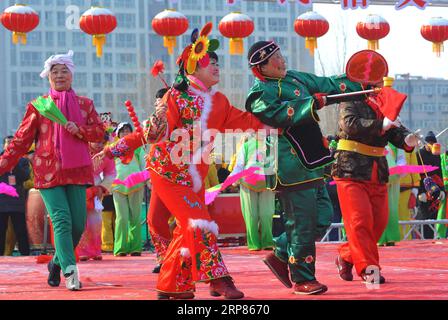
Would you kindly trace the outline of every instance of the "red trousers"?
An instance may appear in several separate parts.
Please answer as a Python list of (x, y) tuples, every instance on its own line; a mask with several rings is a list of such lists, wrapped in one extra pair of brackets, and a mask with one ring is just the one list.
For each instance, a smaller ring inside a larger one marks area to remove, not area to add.
[(376, 182), (368, 181), (342, 180), (336, 180), (337, 190), (342, 214), (348, 242), (339, 247), (339, 255), (346, 261), (354, 264), (357, 274), (360, 275), (369, 266), (376, 266), (380, 267), (377, 243), (387, 226), (389, 213), (388, 210), (388, 203), (387, 184), (380, 184)]
[(151, 237), (153, 243), (157, 254), (158, 263), (162, 265), (168, 247), (171, 240), (171, 235), (169, 226), (168, 222), (171, 216), (170, 212), (163, 203), (157, 193), (153, 191), (151, 194), (150, 205), (148, 210), (147, 219), (149, 230)]
[(152, 171), (150, 175), (153, 187), (152, 192), (163, 204), (166, 208), (176, 219), (176, 227), (173, 233), (173, 238), (167, 249), (160, 272), (157, 285), (157, 291), (168, 293), (177, 293), (195, 290), (194, 282), (207, 282), (214, 279), (228, 276), (228, 272), (217, 245), (218, 226), (210, 217), (204, 199), (204, 189), (196, 193), (189, 187), (173, 183)]

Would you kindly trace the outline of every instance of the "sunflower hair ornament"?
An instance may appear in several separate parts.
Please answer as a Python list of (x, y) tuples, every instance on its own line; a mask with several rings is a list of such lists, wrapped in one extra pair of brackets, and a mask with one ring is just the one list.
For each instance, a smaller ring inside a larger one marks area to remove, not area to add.
[(185, 70), (187, 74), (193, 74), (195, 71), (198, 64), (203, 68), (207, 67), (210, 62), (210, 58), (208, 53), (216, 51), (219, 47), (219, 41), (216, 39), (209, 39), (208, 36), (211, 32), (213, 27), (213, 23), (209, 22), (202, 28), (200, 32), (196, 29), (192, 32), (191, 39), (191, 44), (186, 47), (183, 52), (181, 56), (178, 58), (177, 63), (180, 67), (180, 68)]

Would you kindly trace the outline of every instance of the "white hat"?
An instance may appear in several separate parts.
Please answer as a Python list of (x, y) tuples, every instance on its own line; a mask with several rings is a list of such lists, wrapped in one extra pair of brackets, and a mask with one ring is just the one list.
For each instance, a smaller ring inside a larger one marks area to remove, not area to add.
[(62, 64), (67, 66), (67, 67), (73, 75), (74, 74), (75, 66), (73, 60), (73, 56), (74, 54), (72, 50), (69, 50), (67, 54), (65, 54), (53, 55), (46, 60), (44, 65), (44, 69), (41, 73), (39, 77), (44, 78), (48, 77), (52, 67), (57, 64)]

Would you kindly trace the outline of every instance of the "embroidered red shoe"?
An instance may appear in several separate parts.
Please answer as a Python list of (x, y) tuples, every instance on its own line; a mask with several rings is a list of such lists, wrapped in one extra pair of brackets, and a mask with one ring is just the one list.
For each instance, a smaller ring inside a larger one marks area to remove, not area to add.
[(169, 299), (176, 300), (187, 300), (194, 299), (195, 296), (193, 292), (189, 291), (190, 292), (171, 293), (158, 292), (158, 300), (171, 300)]
[(338, 255), (336, 258), (335, 263), (338, 269), (340, 278), (345, 281), (352, 281), (353, 279), (352, 268), (353, 270), (353, 264), (350, 263), (344, 260)]
[(311, 281), (308, 281), (299, 283), (295, 283), (294, 288), (294, 294), (301, 295), (316, 295), (325, 293), (328, 289), (328, 287), (322, 284), (315, 280)]
[(284, 285), (288, 288), (292, 288), (292, 284), (290, 280), (289, 275), (288, 264), (282, 261), (272, 252), (271, 252), (262, 260), (269, 268), (277, 278)]
[(238, 290), (235, 286), (233, 280), (230, 276), (225, 277), (216, 279), (210, 281), (210, 295), (216, 297), (220, 296), (224, 296), (225, 299), (240, 299), (244, 297), (244, 293)]

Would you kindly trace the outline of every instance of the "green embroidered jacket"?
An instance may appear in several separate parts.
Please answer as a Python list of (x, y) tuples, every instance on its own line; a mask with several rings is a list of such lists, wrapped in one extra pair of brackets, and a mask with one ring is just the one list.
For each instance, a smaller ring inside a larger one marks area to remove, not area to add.
[(318, 124), (319, 118), (315, 110), (313, 94), (318, 93), (336, 94), (346, 92), (358, 91), (363, 89), (360, 84), (349, 81), (345, 75), (333, 77), (319, 77), (313, 74), (289, 70), (285, 78), (279, 79), (267, 78), (266, 82), (256, 79), (254, 85), (250, 90), (246, 104), (246, 109), (258, 117), (262, 122), (275, 128), (281, 128), (282, 132), (278, 137), (278, 155), (275, 167), (276, 173), (268, 182), (268, 186), (272, 189), (279, 189), (291, 187), (310, 188), (323, 183), (323, 170), (319, 170), (333, 161), (326, 145)]

